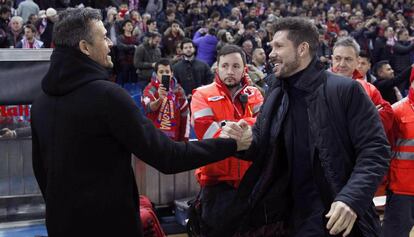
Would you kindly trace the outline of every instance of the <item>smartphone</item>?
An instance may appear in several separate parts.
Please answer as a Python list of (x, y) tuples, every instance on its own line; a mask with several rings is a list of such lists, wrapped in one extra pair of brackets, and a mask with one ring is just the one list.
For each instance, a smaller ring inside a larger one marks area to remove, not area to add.
[(170, 76), (168, 75), (162, 75), (162, 82), (161, 82), (166, 89), (166, 91), (169, 91), (170, 80)]

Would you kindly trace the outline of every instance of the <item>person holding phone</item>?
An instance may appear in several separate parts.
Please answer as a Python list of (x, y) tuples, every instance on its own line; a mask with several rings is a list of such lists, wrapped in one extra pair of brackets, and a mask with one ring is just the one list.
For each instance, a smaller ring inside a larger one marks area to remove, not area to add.
[(188, 141), (189, 135), (189, 106), (183, 89), (174, 77), (169, 59), (161, 59), (155, 63), (155, 68), (150, 83), (145, 88), (143, 94), (142, 102), (144, 106), (146, 116), (153, 121), (154, 125), (165, 133), (167, 136), (176, 141)]

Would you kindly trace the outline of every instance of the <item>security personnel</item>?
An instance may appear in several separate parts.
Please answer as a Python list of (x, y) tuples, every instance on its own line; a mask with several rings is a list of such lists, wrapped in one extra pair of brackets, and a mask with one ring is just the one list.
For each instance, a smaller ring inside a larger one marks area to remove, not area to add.
[(394, 134), (396, 138), (393, 147), (393, 159), (392, 157), (389, 173), (389, 191), (387, 198), (383, 228), (383, 237), (394, 236), (409, 236), (411, 228), (414, 226), (414, 94), (413, 81), (414, 77), (412, 74), (410, 78), (411, 85), (409, 89), (409, 95), (392, 106), (395, 118), (395, 126)]
[[(263, 102), (263, 97), (259, 90), (253, 86), (249, 86), (249, 80), (245, 71), (246, 61), (245, 55), (240, 47), (233, 45), (226, 45), (219, 51), (217, 64), (218, 66), (214, 82), (208, 85), (199, 88), (194, 91), (191, 104), (192, 118), (192, 122), (198, 139), (205, 139), (219, 136), (222, 126), (225, 126), (227, 120), (236, 122), (242, 119), (252, 126), (255, 123), (256, 117)], [(201, 186), (200, 200), (202, 211), (202, 220), (201, 231), (204, 235), (208, 235), (208, 226), (215, 226), (215, 222), (220, 221), (214, 218), (209, 218), (211, 213), (218, 210), (222, 210), (221, 205), (226, 205), (226, 201), (232, 198), (246, 170), (250, 167), (250, 162), (240, 160), (233, 157), (230, 157), (224, 160), (202, 167), (196, 170), (195, 174), (197, 179)]]

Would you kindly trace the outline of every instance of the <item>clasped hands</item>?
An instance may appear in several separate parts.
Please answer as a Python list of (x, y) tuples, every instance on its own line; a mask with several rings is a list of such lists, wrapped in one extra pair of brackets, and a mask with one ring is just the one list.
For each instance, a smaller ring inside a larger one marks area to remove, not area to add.
[(236, 140), (237, 142), (237, 151), (247, 150), (250, 146), (252, 142), (252, 130), (250, 125), (244, 120), (241, 120), (237, 122), (232, 122), (228, 121), (222, 128), (222, 130), (219, 136), (221, 138), (231, 138)]

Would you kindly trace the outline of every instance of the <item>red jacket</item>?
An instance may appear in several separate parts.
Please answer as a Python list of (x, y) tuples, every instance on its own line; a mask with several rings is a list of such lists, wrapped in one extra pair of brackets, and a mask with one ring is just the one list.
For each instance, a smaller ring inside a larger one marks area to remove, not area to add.
[(395, 119), (395, 129), (394, 133), (396, 138), (395, 143), (393, 146), (393, 156), (391, 162), (389, 173), (389, 187), (394, 193), (406, 195), (414, 195), (414, 112), (413, 101), (408, 98), (404, 98), (404, 99), (392, 105), (394, 111)]
[(355, 70), (353, 74), (353, 79), (355, 79), (360, 83), (375, 106), (381, 105), (381, 107), (378, 111), (385, 131), (388, 139), (390, 141), (394, 140), (393, 139), (393, 128), (394, 116), (392, 108), (390, 104), (390, 103), (383, 99), (380, 93), (376, 87), (370, 83), (364, 80), (362, 75), (356, 70)]
[(152, 111), (149, 107), (150, 102), (155, 101), (159, 97), (158, 93), (158, 89), (160, 82), (153, 76), (150, 83), (144, 89), (142, 102), (144, 106), (146, 116), (153, 121), (154, 125), (165, 133), (167, 136), (176, 141), (188, 141), (189, 135), (189, 107), (183, 88), (177, 83), (175, 79), (171, 80), (170, 87), (168, 94), (157, 111)]
[[(257, 88), (247, 85), (247, 79), (243, 78), (243, 87), (237, 92), (233, 98), (227, 88), (216, 75), (215, 82), (205, 86), (195, 89), (193, 93), (191, 104), (192, 118), (192, 122), (198, 139), (204, 139), (218, 137), (221, 131), (220, 123), (225, 120), (230, 121), (237, 121), (243, 119), (252, 125), (256, 122), (256, 117), (263, 102), (263, 98), (260, 92)], [(251, 163), (232, 157), (230, 157), (222, 161), (202, 167), (196, 170), (195, 174), (197, 179), (201, 186), (209, 185), (213, 185), (223, 181), (227, 182), (237, 188), (241, 179)], [(243, 106), (239, 99), (241, 94), (247, 95), (247, 102)]]

